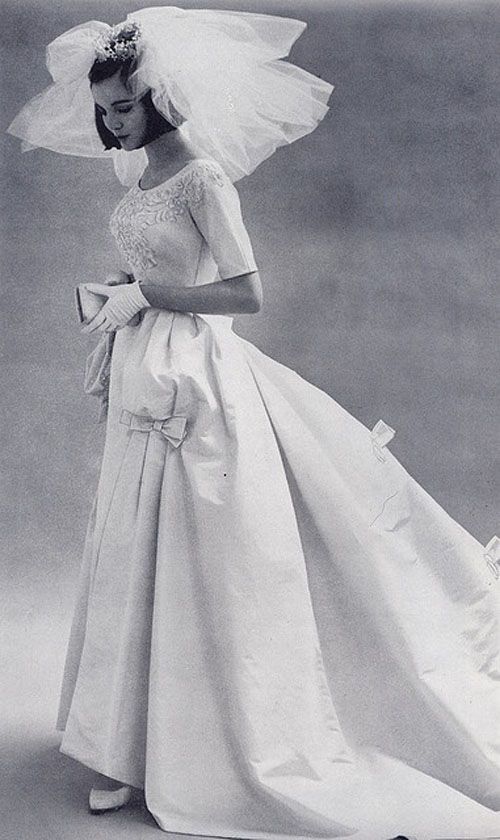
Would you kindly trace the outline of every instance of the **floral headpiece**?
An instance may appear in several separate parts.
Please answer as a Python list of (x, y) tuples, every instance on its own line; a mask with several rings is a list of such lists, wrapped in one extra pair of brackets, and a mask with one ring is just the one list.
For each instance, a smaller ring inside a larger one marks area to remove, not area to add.
[(126, 21), (128, 22), (118, 24), (110, 29), (110, 31), (99, 36), (94, 42), (94, 47), (97, 61), (102, 62), (111, 59), (118, 61), (124, 61), (137, 54), (137, 44), (141, 34), (141, 29), (139, 24), (134, 21)]

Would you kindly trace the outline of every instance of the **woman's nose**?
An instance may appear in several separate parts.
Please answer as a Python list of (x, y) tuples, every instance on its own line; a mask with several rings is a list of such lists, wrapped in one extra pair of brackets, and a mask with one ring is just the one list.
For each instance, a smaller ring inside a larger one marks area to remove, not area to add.
[(116, 117), (111, 117), (108, 121), (108, 129), (115, 133), (123, 128), (123, 122), (120, 118)]

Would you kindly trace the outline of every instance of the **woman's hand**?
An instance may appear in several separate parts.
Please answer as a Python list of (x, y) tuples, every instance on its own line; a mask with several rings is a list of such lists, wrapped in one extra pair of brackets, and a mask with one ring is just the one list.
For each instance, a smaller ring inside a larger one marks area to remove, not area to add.
[(87, 290), (98, 295), (108, 297), (107, 301), (97, 314), (82, 328), (82, 333), (91, 333), (97, 330), (103, 332), (111, 332), (123, 327), (140, 311), (144, 308), (149, 308), (150, 304), (141, 291), (138, 280), (132, 283), (128, 282), (117, 285), (110, 284), (88, 283), (84, 285)]

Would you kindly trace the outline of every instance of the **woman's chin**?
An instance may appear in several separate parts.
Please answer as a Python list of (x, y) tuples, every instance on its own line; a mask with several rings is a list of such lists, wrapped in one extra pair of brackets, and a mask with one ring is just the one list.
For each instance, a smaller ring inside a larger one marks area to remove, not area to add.
[(141, 147), (142, 144), (133, 140), (132, 138), (123, 138), (125, 139), (119, 140), (120, 148), (125, 151), (132, 151)]

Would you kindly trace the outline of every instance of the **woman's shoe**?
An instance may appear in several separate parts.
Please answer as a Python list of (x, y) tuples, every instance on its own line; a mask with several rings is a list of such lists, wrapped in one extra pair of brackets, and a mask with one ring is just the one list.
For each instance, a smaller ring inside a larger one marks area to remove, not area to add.
[(132, 791), (132, 787), (124, 785), (116, 790), (104, 790), (96, 788), (92, 788), (89, 795), (89, 809), (92, 814), (100, 814), (118, 810), (128, 803), (131, 797)]

